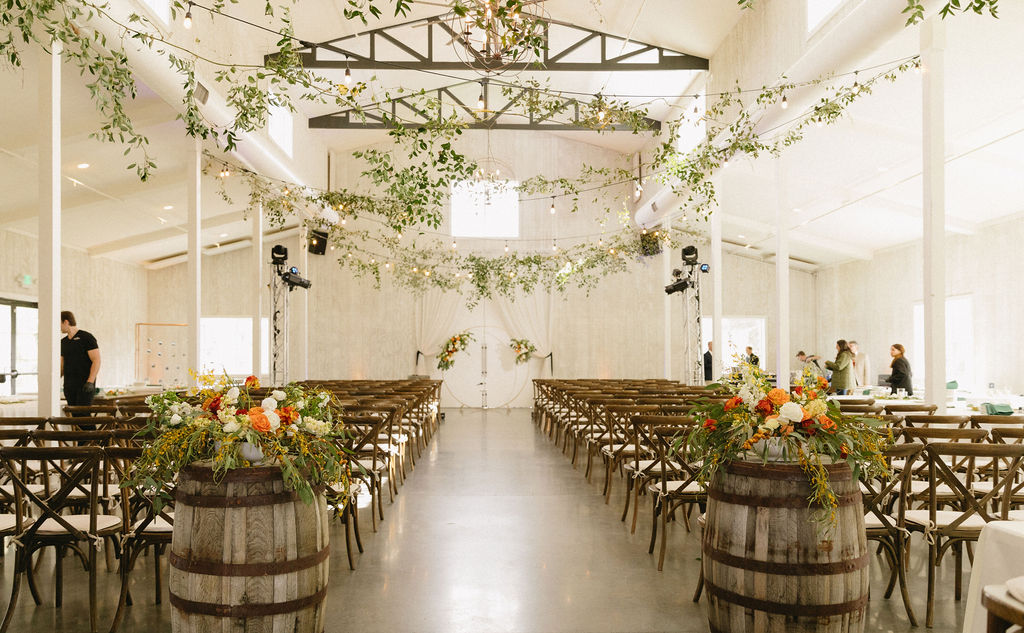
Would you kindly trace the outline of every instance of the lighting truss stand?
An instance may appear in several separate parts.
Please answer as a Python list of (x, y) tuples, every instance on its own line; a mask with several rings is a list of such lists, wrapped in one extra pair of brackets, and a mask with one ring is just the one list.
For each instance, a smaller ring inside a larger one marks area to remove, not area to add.
[(271, 284), (271, 317), (270, 366), (270, 384), (277, 386), (287, 384), (289, 362), (288, 329), (289, 321), (288, 317), (290, 288), (281, 277), (281, 265), (275, 265), (275, 273), (272, 277)]

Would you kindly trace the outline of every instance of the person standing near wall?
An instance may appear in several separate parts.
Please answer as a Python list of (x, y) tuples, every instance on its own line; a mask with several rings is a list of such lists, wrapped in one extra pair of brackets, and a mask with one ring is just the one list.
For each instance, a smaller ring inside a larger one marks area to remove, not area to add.
[(95, 393), (95, 385), (100, 365), (100, 354), (96, 339), (92, 334), (77, 327), (75, 316), (69, 311), (61, 311), (61, 332), (66, 335), (61, 340), (61, 374), (64, 379), (64, 394), (68, 405), (77, 406), (86, 406), (91, 404)]
[(909, 363), (905, 357), (905, 349), (903, 345), (899, 344), (893, 344), (890, 349), (890, 354), (893, 359), (891, 363), (891, 374), (888, 380), (891, 387), (891, 393), (896, 394), (899, 389), (904, 389), (907, 395), (913, 395), (912, 380), (912, 373)]
[(802, 350), (797, 353), (796, 358), (801, 364), (801, 373), (806, 369), (810, 369), (812, 375), (817, 375), (824, 376), (825, 374), (818, 362), (821, 358), (816, 355), (808, 355)]
[(870, 369), (870, 361), (867, 354), (859, 351), (858, 343), (854, 340), (850, 340), (848, 344), (853, 356), (853, 370), (855, 386), (863, 386), (872, 384)]
[(713, 379), (712, 360), (713, 362), (712, 351), (712, 342), (708, 341), (708, 350), (703, 354), (703, 363), (704, 379), (709, 382)]
[(853, 386), (853, 377), (852, 373), (853, 355), (846, 340), (839, 339), (836, 344), (837, 354), (835, 361), (826, 361), (826, 368), (832, 371), (832, 386), (838, 395), (844, 395), (848, 393)]
[(756, 367), (759, 367), (760, 359), (753, 352), (752, 346), (746, 346), (746, 354), (744, 358), (745, 361)]

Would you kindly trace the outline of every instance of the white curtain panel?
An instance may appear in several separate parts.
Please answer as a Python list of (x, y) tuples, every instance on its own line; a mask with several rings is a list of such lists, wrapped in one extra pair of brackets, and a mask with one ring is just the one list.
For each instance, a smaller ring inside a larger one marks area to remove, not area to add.
[(440, 350), (445, 341), (454, 333), (452, 329), (460, 306), (461, 297), (457, 293), (431, 289), (420, 295), (416, 303), (415, 331), (417, 350), (423, 354), (424, 359), (417, 358), (417, 372), (419, 371), (421, 359), (428, 375), (433, 368), (432, 359)]
[(527, 296), (518, 296), (514, 302), (504, 297), (497, 297), (492, 301), (510, 336), (517, 339), (527, 338), (537, 349), (534, 358), (546, 358), (552, 351), (552, 298), (550, 293), (541, 291)]

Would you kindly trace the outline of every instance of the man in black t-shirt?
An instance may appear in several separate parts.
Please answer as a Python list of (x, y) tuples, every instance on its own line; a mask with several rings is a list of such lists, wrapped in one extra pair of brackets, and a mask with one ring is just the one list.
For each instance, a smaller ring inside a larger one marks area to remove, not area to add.
[(61, 332), (66, 335), (61, 341), (61, 374), (64, 378), (64, 394), (68, 405), (77, 406), (91, 405), (95, 391), (95, 384), (100, 364), (100, 355), (96, 339), (92, 334), (78, 328), (73, 313), (69, 311), (61, 311)]

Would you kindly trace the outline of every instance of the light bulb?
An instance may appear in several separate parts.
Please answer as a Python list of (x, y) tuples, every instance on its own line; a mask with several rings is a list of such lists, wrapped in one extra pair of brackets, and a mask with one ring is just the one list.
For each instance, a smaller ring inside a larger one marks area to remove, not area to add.
[(457, 248), (457, 244), (456, 241), (453, 241), (451, 247), (452, 245), (452, 249), (456, 249)]
[(783, 95), (781, 103), (781, 108), (783, 109), (787, 109), (789, 104), (788, 103), (787, 96)]
[(603, 110), (599, 110), (597, 114), (598, 120), (603, 122), (605, 117), (605, 111), (602, 109)]
[(351, 84), (352, 82), (352, 76), (350, 68), (346, 67), (344, 78), (344, 82), (347, 84)]
[(507, 243), (506, 243), (504, 247), (504, 252), (508, 253), (509, 251), (509, 247)]
[(554, 201), (553, 199), (550, 208), (550, 214), (554, 215), (556, 212), (556, 207)]
[(485, 94), (481, 93), (478, 99), (478, 101), (477, 105), (479, 110), (483, 110), (485, 107), (485, 100), (484, 95)]
[(184, 17), (183, 21), (183, 25), (186, 30), (192, 29), (192, 21), (191, 8), (192, 4), (189, 2), (188, 8)]
[(553, 243), (552, 248), (553, 251), (557, 251), (558, 249), (557, 244)]

